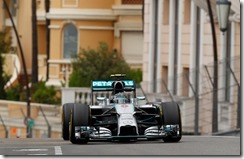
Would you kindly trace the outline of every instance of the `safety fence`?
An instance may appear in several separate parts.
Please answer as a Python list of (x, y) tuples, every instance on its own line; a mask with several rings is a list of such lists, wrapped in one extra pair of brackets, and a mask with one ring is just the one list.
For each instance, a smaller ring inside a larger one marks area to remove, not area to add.
[[(217, 131), (219, 132), (232, 130), (240, 128), (240, 113), (241, 101), (240, 97), (241, 93), (240, 86), (240, 57), (234, 57), (232, 58), (224, 59), (218, 62), (218, 75), (217, 77), (218, 81), (217, 98), (217, 108), (218, 110), (216, 114), (213, 114), (213, 105), (215, 98), (213, 98), (213, 85), (214, 77), (213, 72), (214, 64), (202, 65), (199, 69), (185, 70), (183, 68), (183, 73), (174, 77), (170, 77), (157, 80), (153, 82), (143, 82), (142, 84), (144, 89), (153, 88), (156, 83), (157, 91), (157, 100), (168, 101), (174, 101), (178, 103), (181, 109), (183, 128), (185, 132), (201, 134), (213, 134), (212, 128), (213, 122), (217, 123), (218, 127)], [(217, 121), (211, 119), (217, 114)], [(159, 97), (161, 94), (161, 98)]]

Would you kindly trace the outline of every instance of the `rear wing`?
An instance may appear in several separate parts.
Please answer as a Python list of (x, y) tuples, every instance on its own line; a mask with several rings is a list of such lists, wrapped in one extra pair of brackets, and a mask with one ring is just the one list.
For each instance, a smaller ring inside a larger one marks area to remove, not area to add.
[(135, 98), (136, 94), (136, 88), (135, 81), (133, 80), (106, 80), (108, 81), (104, 80), (93, 80), (91, 84), (91, 92), (92, 90), (91, 97), (92, 100), (91, 101), (92, 106), (94, 104), (93, 93), (93, 92), (97, 92), (101, 91), (99, 92), (110, 91), (114, 91), (113, 84), (115, 82), (123, 82), (124, 84), (124, 89), (122, 90), (127, 91), (133, 91), (133, 95)]
[[(107, 81), (103, 80), (93, 80), (92, 83), (92, 91), (113, 91), (114, 88), (113, 88), (112, 84), (117, 81), (115, 80), (109, 80)], [(126, 91), (131, 90), (129, 91), (134, 91), (136, 88), (134, 80), (119, 80), (125, 84), (124, 90)]]

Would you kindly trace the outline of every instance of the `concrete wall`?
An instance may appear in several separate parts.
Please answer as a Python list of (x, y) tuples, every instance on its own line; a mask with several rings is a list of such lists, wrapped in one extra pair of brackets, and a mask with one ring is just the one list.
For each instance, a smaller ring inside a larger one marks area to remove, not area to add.
[[(52, 128), (51, 137), (54, 138), (60, 138), (61, 136), (61, 106), (51, 105), (39, 104), (31, 103), (31, 117), (34, 121), (33, 132), (33, 138), (46, 138), (47, 136), (47, 125), (43, 116), (41, 112), (40, 107), (42, 108)], [(8, 134), (9, 138), (26, 138), (26, 132), (25, 117), (27, 113), (27, 107), (25, 102), (20, 102), (8, 101), (0, 100), (0, 114), (8, 131)], [(2, 127), (3, 123), (2, 124), (0, 120), (0, 137), (3, 138), (5, 137), (5, 130), (3, 126)]]

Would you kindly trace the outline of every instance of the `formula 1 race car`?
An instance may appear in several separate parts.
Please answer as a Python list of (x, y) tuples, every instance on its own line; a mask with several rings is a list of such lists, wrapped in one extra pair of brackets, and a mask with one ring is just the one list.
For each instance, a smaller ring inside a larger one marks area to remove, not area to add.
[[(91, 105), (76, 103), (67, 103), (63, 105), (62, 118), (62, 134), (64, 140), (69, 140), (74, 144), (87, 144), (89, 140), (99, 139), (114, 140), (136, 140), (139, 138), (145, 138), (149, 140), (159, 139), (163, 139), (164, 142), (177, 142), (181, 140), (182, 134), (181, 116), (179, 106), (174, 102), (150, 103), (140, 105), (138, 100), (145, 100), (145, 97), (136, 97), (136, 85), (134, 80), (125, 80), (123, 75), (113, 75), (117, 79), (108, 81), (98, 80), (92, 81), (91, 92)], [(110, 97), (104, 96), (99, 96), (95, 98), (94, 94), (98, 92), (106, 92), (104, 91), (112, 93)], [(95, 100), (100, 103), (94, 103), (94, 98)]]

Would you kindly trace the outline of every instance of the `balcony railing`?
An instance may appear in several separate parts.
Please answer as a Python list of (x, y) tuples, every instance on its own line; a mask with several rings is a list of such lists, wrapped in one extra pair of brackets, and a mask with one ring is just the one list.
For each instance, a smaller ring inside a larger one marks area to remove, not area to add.
[(49, 73), (50, 71), (49, 79), (47, 83), (47, 85), (62, 86), (64, 84), (67, 88), (69, 81), (69, 76), (72, 71), (71, 62), (71, 60), (49, 60)]

